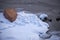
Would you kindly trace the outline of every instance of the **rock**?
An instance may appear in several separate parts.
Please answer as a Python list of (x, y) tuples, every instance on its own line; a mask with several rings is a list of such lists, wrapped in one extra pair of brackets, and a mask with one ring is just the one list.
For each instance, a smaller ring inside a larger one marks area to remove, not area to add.
[(5, 10), (4, 8), (4, 13), (3, 13), (6, 19), (7, 19), (11, 22), (15, 21), (17, 17), (17, 13), (15, 9), (11, 8), (6, 8)]

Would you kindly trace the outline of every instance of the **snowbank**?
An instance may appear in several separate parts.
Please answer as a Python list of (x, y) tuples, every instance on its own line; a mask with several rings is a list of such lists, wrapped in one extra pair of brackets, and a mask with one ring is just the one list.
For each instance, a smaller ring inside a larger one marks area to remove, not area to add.
[(8, 21), (8, 20), (4, 18), (3, 13), (0, 13), (0, 40), (44, 40), (38, 36), (41, 34), (41, 35), (46, 33), (48, 30), (49, 25), (45, 22), (41, 21), (35, 14), (26, 14), (26, 12), (24, 11), (20, 11), (22, 12), (17, 12), (18, 15), (16, 20), (12, 23)]

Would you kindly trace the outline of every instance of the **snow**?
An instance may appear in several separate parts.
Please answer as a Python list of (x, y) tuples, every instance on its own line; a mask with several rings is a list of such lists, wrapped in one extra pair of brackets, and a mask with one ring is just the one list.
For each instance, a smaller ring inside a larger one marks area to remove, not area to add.
[(56, 35), (54, 35), (50, 38), (45, 40), (60, 40), (60, 37)]
[(45, 13), (43, 13), (38, 17), (42, 20), (44, 20), (45, 17), (47, 17), (49, 16)]
[(20, 11), (22, 12), (17, 12), (18, 15), (16, 20), (15, 21), (11, 23), (11, 22), (8, 21), (10, 20), (5, 19), (2, 12), (1, 14), (0, 12), (0, 40), (44, 40), (38, 36), (41, 35), (42, 37), (42, 34), (47, 34), (45, 33), (49, 30), (48, 27), (49, 27), (48, 23), (44, 22), (38, 18), (35, 14), (28, 14), (24, 11)]

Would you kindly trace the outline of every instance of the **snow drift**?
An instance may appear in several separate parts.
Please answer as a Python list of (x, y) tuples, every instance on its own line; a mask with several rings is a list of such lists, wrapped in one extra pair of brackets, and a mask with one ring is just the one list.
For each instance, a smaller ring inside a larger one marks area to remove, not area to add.
[(36, 15), (31, 13), (30, 15), (28, 12), (28, 14), (24, 11), (20, 11), (22, 12), (17, 12), (17, 16), (18, 15), (16, 20), (12, 23), (8, 21), (8, 20), (4, 18), (3, 13), (0, 13), (0, 40), (44, 40), (38, 36), (41, 34), (41, 35), (46, 33), (48, 30), (49, 25), (45, 22), (41, 21)]

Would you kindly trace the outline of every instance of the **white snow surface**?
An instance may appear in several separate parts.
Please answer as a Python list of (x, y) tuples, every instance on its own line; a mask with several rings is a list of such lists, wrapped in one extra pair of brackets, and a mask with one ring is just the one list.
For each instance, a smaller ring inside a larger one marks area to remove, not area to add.
[(28, 14), (24, 11), (20, 11), (22, 12), (17, 12), (17, 16), (18, 15), (16, 20), (15, 21), (11, 23), (11, 22), (8, 21), (10, 20), (5, 19), (2, 12), (1, 14), (0, 12), (0, 40), (43, 40), (43, 39), (39, 37), (40, 32), (41, 34), (41, 35), (46, 33), (48, 31), (48, 27), (49, 27), (48, 23), (42, 21), (34, 14)]
[(49, 17), (48, 16), (46, 13), (43, 13), (38, 17), (41, 18), (43, 21), (45, 17)]

